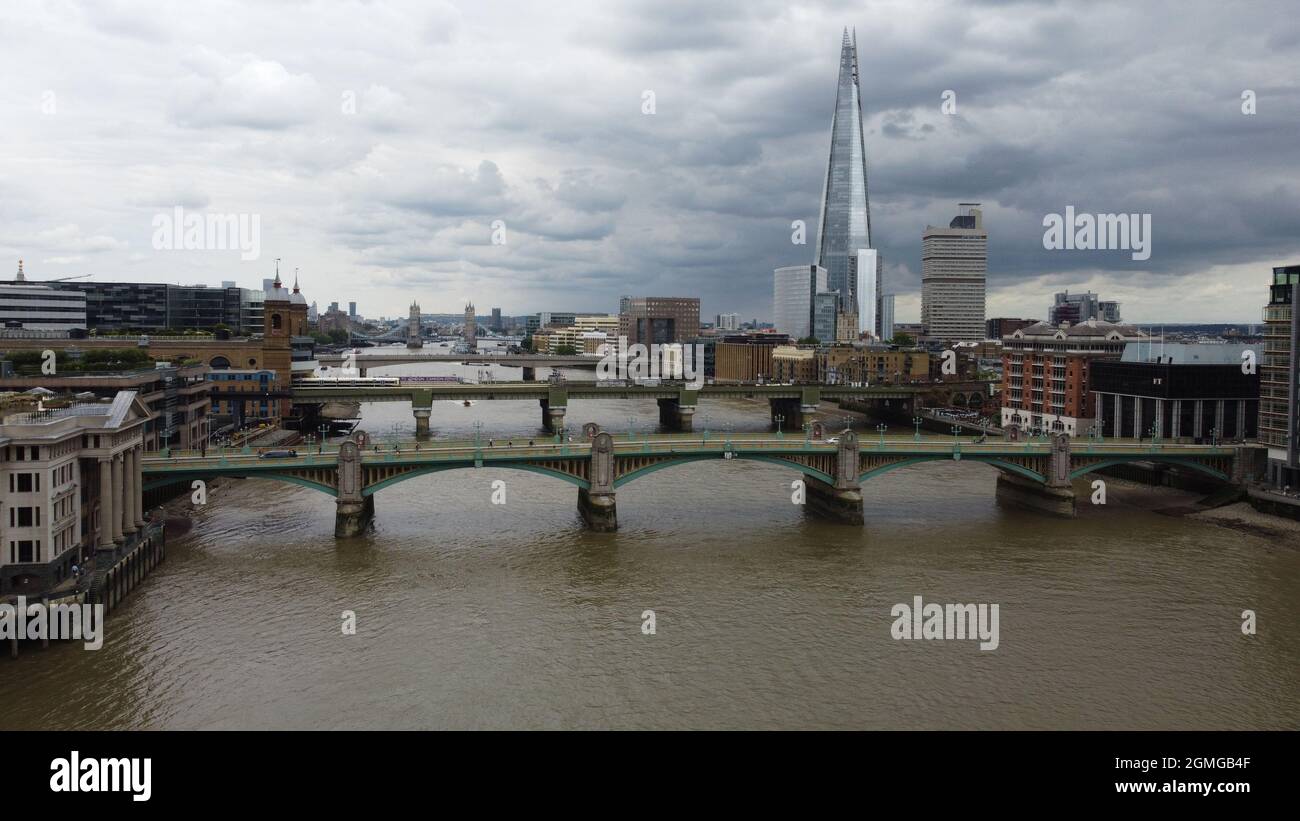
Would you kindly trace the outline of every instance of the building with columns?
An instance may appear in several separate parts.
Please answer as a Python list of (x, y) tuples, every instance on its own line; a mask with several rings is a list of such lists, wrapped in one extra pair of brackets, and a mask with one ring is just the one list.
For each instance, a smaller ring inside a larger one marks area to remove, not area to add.
[(0, 423), (0, 594), (40, 595), (70, 581), (73, 567), (97, 555), (112, 560), (133, 543), (144, 522), (142, 502), (142, 463), (145, 423), (151, 416), (134, 391), (121, 391), (110, 401), (75, 405), (65, 408), (7, 415)]
[(1129, 344), (1120, 360), (1096, 361), (1091, 366), (1090, 387), (1094, 395), (1098, 429), (1103, 436), (1119, 438), (1149, 438), (1154, 435), (1163, 440), (1189, 442), (1256, 438), (1259, 413), (1260, 374), (1257, 368), (1243, 367), (1248, 361), (1261, 362), (1264, 346), (1237, 344)]

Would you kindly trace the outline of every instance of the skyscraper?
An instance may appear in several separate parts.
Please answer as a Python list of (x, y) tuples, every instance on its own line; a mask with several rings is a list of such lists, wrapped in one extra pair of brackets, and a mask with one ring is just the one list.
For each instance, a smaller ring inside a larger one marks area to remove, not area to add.
[(842, 312), (858, 314), (860, 322), (869, 316), (872, 324), (862, 329), (878, 335), (879, 301), (881, 286), (882, 261), (878, 254), (873, 258), (877, 269), (872, 272), (858, 272), (859, 251), (872, 249), (867, 185), (866, 158), (861, 108), (856, 41), (846, 29), (843, 36), (836, 100), (832, 125), (831, 144), (819, 217), (818, 234), (814, 264), (827, 270), (827, 289), (839, 292)]
[(945, 341), (982, 341), (985, 331), (985, 293), (987, 269), (987, 234), (982, 225), (982, 213), (977, 203), (959, 203), (959, 213), (946, 228), (927, 226), (923, 234), (922, 277), (922, 324), (927, 328), (927, 336)]

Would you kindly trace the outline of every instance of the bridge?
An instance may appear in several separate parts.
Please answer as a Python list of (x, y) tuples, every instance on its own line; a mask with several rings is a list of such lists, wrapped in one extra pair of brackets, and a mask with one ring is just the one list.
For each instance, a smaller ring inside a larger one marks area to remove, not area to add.
[(438, 384), (414, 381), (397, 385), (364, 386), (334, 385), (293, 386), (295, 404), (335, 401), (366, 402), (410, 402), (415, 417), (417, 438), (427, 438), (433, 400), (537, 400), (542, 408), (542, 428), (551, 432), (563, 429), (569, 399), (602, 399), (653, 398), (658, 401), (661, 425), (671, 431), (691, 432), (700, 396), (768, 398), (772, 422), (778, 429), (797, 430), (803, 426), (803, 414), (814, 411), (822, 400), (856, 399), (873, 401), (911, 412), (917, 396), (929, 390), (929, 386), (885, 386), (857, 387), (845, 385), (744, 385), (712, 384), (694, 388), (681, 384), (641, 385), (621, 385), (609, 382), (528, 383), (524, 382)]
[(617, 530), (616, 494), (621, 487), (659, 470), (688, 463), (716, 460), (752, 460), (787, 466), (803, 475), (807, 511), (840, 522), (863, 524), (863, 484), (902, 467), (939, 461), (969, 461), (989, 464), (998, 470), (997, 496), (1004, 501), (1055, 515), (1074, 516), (1074, 481), (1100, 469), (1140, 461), (1180, 466), (1226, 483), (1251, 482), (1261, 469), (1263, 449), (1247, 446), (1160, 444), (1133, 441), (1075, 442), (1063, 434), (1045, 440), (1017, 441), (1015, 431), (1008, 439), (973, 442), (944, 437), (883, 437), (867, 440), (848, 430), (829, 441), (769, 434), (715, 437), (670, 435), (635, 438), (618, 436), (587, 423), (582, 442), (554, 441), (522, 444), (475, 441), (382, 446), (373, 444), (364, 432), (356, 432), (335, 448), (283, 458), (262, 458), (248, 450), (210, 454), (168, 452), (143, 458), (143, 489), (222, 476), (289, 482), (331, 495), (336, 498), (336, 537), (362, 534), (374, 516), (374, 494), (387, 487), (427, 473), (483, 467), (515, 469), (556, 478), (577, 486), (579, 510), (590, 528), (599, 531)]
[(348, 358), (341, 354), (327, 354), (318, 356), (317, 360), (320, 364), (334, 367), (346, 364), (359, 369), (361, 376), (365, 376), (369, 368), (408, 364), (447, 362), (481, 365), (492, 364), (522, 368), (524, 381), (534, 381), (536, 368), (541, 367), (564, 368), (595, 368), (600, 360), (598, 356), (566, 356), (543, 354), (497, 354), (467, 353), (463, 354), (410, 353), (406, 354), (357, 354)]

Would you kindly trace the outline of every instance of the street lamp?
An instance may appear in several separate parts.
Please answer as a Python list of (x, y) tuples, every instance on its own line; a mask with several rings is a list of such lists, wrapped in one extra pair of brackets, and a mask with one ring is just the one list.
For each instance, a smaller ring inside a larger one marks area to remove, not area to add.
[(914, 441), (920, 442), (920, 435), (919, 430), (921, 425), (923, 421), (923, 418), (919, 416), (915, 416), (913, 421), (915, 426)]
[(773, 418), (777, 425), (777, 439), (782, 438), (783, 424), (785, 417), (781, 414), (776, 414)]
[(958, 426), (954, 425), (950, 428), (953, 435), (955, 444), (957, 443), (959, 434), (962, 429)]
[(629, 441), (634, 441), (634, 429), (636, 421), (636, 417), (630, 415), (627, 419), (629, 427)]

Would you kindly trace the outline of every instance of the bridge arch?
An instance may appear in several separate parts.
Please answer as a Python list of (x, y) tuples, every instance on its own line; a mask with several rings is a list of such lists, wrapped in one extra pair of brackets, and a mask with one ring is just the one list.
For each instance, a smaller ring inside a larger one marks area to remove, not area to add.
[[(380, 490), (419, 476), (454, 470), (478, 468), (473, 464), (453, 464), (451, 465), (436, 465), (418, 468), (395, 475), (369, 485), (362, 489), (362, 496), (371, 496)], [(589, 489), (589, 482), (571, 474), (539, 465), (505, 462), (492, 462), (482, 465), (486, 468), (499, 468), (519, 470), (559, 479), (583, 489)]]
[(216, 478), (260, 479), (290, 483), (325, 493), (331, 496), (337, 496), (337, 489), (329, 485), (299, 476), (261, 471), (246, 473), (220, 472), (197, 472), (181, 474), (169, 474), (164, 478), (150, 481), (147, 474), (141, 490), (148, 491), (179, 483), (190, 484), (196, 479), (207, 481)]
[(1137, 462), (1150, 462), (1194, 469), (1222, 481), (1228, 482), (1232, 480), (1228, 474), (1196, 460), (1179, 457), (1161, 456), (1159, 454), (1147, 453), (1113, 457), (1080, 467), (1071, 471), (1070, 476), (1071, 480), (1082, 477), (1090, 473), (1105, 468), (1125, 464), (1131, 464)]
[(863, 482), (898, 468), (924, 463), (966, 461), (988, 464), (1000, 469), (1016, 474), (1041, 484), (1046, 484), (1047, 478), (1042, 474), (1032, 469), (995, 456), (972, 454), (963, 454), (960, 460), (953, 459), (952, 453), (938, 453), (911, 457), (877, 466), (860, 473), (858, 481)]
[[(632, 481), (663, 469), (697, 461), (728, 461), (722, 452), (714, 453), (684, 455), (657, 461), (635, 469), (617, 478), (613, 483), (616, 489)], [(757, 461), (775, 464), (809, 474), (829, 484), (835, 484), (835, 477), (817, 469), (790, 459), (768, 454), (733, 452), (733, 460)]]

